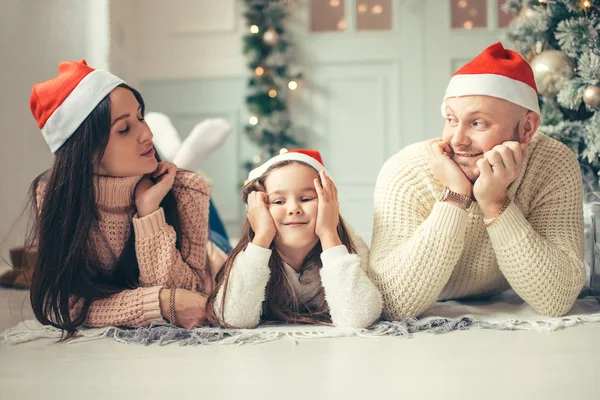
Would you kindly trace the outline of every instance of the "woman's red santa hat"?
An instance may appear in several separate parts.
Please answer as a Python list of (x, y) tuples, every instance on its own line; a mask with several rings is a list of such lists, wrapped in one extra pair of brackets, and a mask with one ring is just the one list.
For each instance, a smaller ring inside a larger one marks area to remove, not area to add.
[(65, 143), (93, 110), (113, 89), (125, 82), (108, 71), (90, 68), (84, 60), (78, 62), (72, 61), (60, 62), (58, 69), (58, 76), (50, 80), (39, 83), (33, 86), (30, 97), (30, 109), (50, 149), (54, 154)]
[(448, 85), (441, 108), (442, 115), (446, 117), (446, 98), (479, 95), (489, 96), (503, 99), (540, 114), (537, 88), (535, 82), (533, 71), (528, 63), (516, 52), (506, 49), (498, 42), (486, 48), (483, 52), (461, 68), (453, 75)]
[(321, 155), (317, 150), (303, 149), (293, 149), (272, 158), (268, 160), (260, 166), (249, 172), (248, 181), (251, 181), (260, 177), (272, 166), (284, 161), (298, 161), (307, 164), (313, 168), (318, 172), (325, 169)]

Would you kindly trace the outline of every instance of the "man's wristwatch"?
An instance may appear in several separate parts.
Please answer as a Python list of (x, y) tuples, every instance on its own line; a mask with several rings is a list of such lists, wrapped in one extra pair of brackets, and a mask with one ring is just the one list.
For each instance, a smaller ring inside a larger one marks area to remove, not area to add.
[(445, 187), (440, 198), (439, 202), (451, 202), (455, 204), (461, 208), (465, 210), (469, 209), (473, 202), (471, 198), (455, 192), (451, 190), (447, 187)]

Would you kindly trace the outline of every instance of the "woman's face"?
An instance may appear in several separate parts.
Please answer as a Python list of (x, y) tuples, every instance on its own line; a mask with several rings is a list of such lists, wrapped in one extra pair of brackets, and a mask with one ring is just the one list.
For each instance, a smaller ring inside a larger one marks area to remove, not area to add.
[(111, 104), (110, 115), (111, 123), (109, 140), (99, 165), (95, 172), (100, 175), (118, 177), (124, 177), (142, 175), (153, 172), (157, 167), (158, 163), (156, 158), (152, 140), (153, 135), (145, 121), (141, 112), (141, 106), (132, 92), (126, 88), (118, 87), (109, 94)]

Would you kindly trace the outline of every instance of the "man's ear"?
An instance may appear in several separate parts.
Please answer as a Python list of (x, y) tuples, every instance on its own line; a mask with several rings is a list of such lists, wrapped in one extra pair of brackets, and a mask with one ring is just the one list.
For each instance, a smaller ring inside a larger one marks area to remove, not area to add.
[(521, 120), (521, 124), (523, 131), (521, 134), (521, 143), (528, 144), (531, 140), (534, 134), (538, 129), (540, 125), (540, 115), (537, 113), (532, 111), (528, 111), (525, 116)]

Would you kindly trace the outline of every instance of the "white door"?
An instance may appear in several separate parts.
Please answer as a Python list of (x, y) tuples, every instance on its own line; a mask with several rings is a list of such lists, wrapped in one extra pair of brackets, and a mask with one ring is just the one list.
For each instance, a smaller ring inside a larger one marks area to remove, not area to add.
[(422, 66), (423, 50), (424, 9), (420, 1), (364, 0), (307, 0), (296, 3), (290, 24), (296, 45), (297, 62), (303, 67), (307, 82), (301, 93), (302, 98), (294, 100), (294, 120), (308, 130), (308, 143), (322, 152), (325, 164), (339, 189), (342, 215), (368, 243), (371, 236), (373, 191), (379, 169), (389, 157), (407, 144), (423, 139), (419, 118), (413, 118), (423, 114)]

